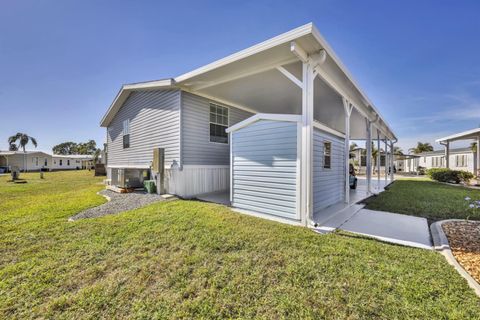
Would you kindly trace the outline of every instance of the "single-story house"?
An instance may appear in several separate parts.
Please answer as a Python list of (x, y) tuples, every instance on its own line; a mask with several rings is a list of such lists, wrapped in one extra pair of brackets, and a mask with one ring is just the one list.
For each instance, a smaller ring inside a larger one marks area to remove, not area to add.
[(93, 166), (93, 155), (58, 155), (54, 154), (52, 157), (52, 164), (51, 169), (53, 170), (84, 169), (91, 169)]
[[(416, 173), (419, 171), (419, 167), (426, 169), (435, 168), (447, 168), (447, 163), (444, 149), (435, 151), (427, 152), (410, 155), (410, 156), (400, 160), (396, 160), (395, 164), (398, 170), (407, 173)], [(474, 174), (476, 166), (476, 158), (475, 154), (471, 148), (457, 148), (449, 150), (449, 168), (453, 170), (459, 170), (468, 171)]]
[(44, 168), (50, 168), (52, 163), (52, 157), (51, 155), (41, 151), (0, 151), (0, 167), (7, 169), (10, 171), (12, 167), (18, 167), (22, 171), (38, 171)]
[[(349, 139), (366, 141), (367, 159), (371, 158), (371, 142), (388, 151), (388, 163), (394, 164), (390, 153), (397, 139), (391, 128), (362, 90), (312, 23), (285, 33), (175, 78), (123, 85), (99, 124), (107, 130), (107, 175), (113, 184), (127, 176), (138, 176), (138, 172), (150, 172), (157, 183), (157, 189), (186, 198), (210, 192), (228, 191), (231, 206), (238, 211), (284, 222), (309, 226), (313, 224), (313, 214), (339, 203), (350, 204), (349, 173)], [(155, 169), (154, 151), (157, 147), (164, 150), (164, 169)], [(370, 173), (366, 178), (367, 190), (371, 190), (372, 177)], [(371, 167), (371, 161), (367, 160), (367, 166)], [(385, 176), (385, 181), (394, 178)], [(376, 180), (380, 182), (380, 173)]]
[(93, 168), (93, 155), (53, 155), (40, 151), (26, 151), (25, 153), (22, 151), (0, 151), (0, 167), (9, 171), (14, 167), (18, 167), (20, 171), (61, 170), (82, 169)]
[(471, 150), (473, 158), (470, 162), (472, 164), (468, 166), (468, 171), (471, 171), (475, 176), (480, 176), (480, 128), (476, 128), (469, 130), (438, 139), (435, 141), (444, 146), (445, 154), (445, 167), (453, 169), (458, 166), (458, 162), (452, 162), (450, 154), (450, 144), (454, 142), (461, 141), (470, 141), (476, 144), (475, 152)]

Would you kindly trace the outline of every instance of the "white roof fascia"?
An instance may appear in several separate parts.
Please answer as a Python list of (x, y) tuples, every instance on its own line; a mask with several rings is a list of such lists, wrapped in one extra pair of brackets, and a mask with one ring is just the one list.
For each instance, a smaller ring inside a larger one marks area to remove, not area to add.
[(313, 125), (314, 127), (339, 137), (343, 139), (345, 139), (345, 134), (334, 129), (316, 120), (314, 120)]
[[(459, 133), (455, 134), (445, 137), (435, 140), (437, 143), (444, 142), (461, 139), (465, 136), (469, 136), (473, 134), (478, 133), (480, 137), (480, 128), (476, 128), (474, 129), (469, 130)], [(472, 137), (468, 137), (470, 138), (464, 138), (467, 139), (475, 139)]]
[(127, 84), (123, 86), (123, 89), (127, 90), (146, 89), (152, 89), (164, 87), (168, 87), (174, 85), (174, 80), (170, 78), (171, 79), (166, 79), (151, 81), (137, 83)]
[(227, 133), (233, 132), (245, 127), (257, 121), (262, 120), (284, 121), (295, 122), (301, 122), (301, 115), (283, 114), (274, 114), (264, 113), (260, 113), (252, 116), (226, 129)]
[(291, 41), (308, 34), (312, 32), (313, 26), (312, 22), (304, 25), (282, 34), (240, 51), (221, 59), (181, 75), (175, 78), (175, 82), (181, 82), (189, 79), (190, 78), (215, 69), (229, 64), (238, 60), (242, 59), (284, 43)]

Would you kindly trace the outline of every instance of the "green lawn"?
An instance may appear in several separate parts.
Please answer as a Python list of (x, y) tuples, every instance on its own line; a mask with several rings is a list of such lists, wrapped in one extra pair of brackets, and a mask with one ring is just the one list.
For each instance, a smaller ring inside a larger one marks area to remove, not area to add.
[(186, 318), (255, 318), (400, 319), (480, 319), (480, 300), (441, 255), (435, 252), (386, 244), (346, 234), (318, 235), (307, 229), (267, 221), (234, 213), (222, 206), (192, 201), (177, 201), (160, 203), (122, 214), (67, 223), (68, 216), (105, 201), (94, 193), (101, 189), (100, 179), (91, 177), (89, 172), (46, 173), (46, 180), (38, 180), (38, 174), (28, 174), (28, 183), (24, 185), (6, 183), (7, 177), (0, 177), (0, 318), (62, 318), (67, 319), (90, 318)]
[(470, 202), (464, 200), (467, 196), (474, 200), (480, 200), (480, 190), (475, 190), (457, 186), (452, 186), (440, 183), (427, 179), (411, 178), (413, 179), (401, 179), (394, 182), (389, 189), (375, 197), (371, 198), (367, 201), (367, 209), (386, 211), (424, 217), (433, 220), (440, 220), (453, 218), (464, 219), (480, 220), (480, 209), (473, 209), (469, 208)]

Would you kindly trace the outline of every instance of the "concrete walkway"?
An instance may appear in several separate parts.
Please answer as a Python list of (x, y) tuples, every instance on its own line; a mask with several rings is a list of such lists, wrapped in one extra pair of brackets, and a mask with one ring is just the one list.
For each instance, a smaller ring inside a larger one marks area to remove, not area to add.
[(339, 229), (375, 238), (387, 242), (408, 246), (433, 250), (427, 219), (423, 218), (387, 212), (369, 210), (367, 209), (360, 209), (348, 220), (338, 227)]

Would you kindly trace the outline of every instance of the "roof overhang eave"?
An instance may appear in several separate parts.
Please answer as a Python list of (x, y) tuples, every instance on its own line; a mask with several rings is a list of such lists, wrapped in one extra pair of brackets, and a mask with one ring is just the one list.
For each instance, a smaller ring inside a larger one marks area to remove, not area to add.
[(466, 140), (475, 139), (479, 137), (480, 137), (480, 128), (476, 128), (470, 130), (455, 134), (435, 140), (435, 142), (442, 144), (443, 143), (456, 141), (461, 140)]
[(276, 47), (296, 40), (309, 35), (316, 41), (319, 47), (324, 49), (357, 92), (355, 94), (362, 105), (356, 106), (364, 114), (368, 117), (374, 116), (378, 116), (377, 120), (375, 124), (385, 137), (387, 139), (398, 140), (388, 124), (377, 109), (364, 93), (352, 76), (320, 33), (312, 23), (304, 25), (275, 37), (238, 52), (194, 70), (181, 75), (173, 79), (154, 81), (128, 85), (123, 86), (105, 115), (101, 121), (101, 127), (107, 127), (115, 114), (128, 97), (131, 91), (136, 90), (151, 90), (171, 86), (175, 86), (179, 88), (184, 88), (185, 84), (193, 79), (231, 64)]

